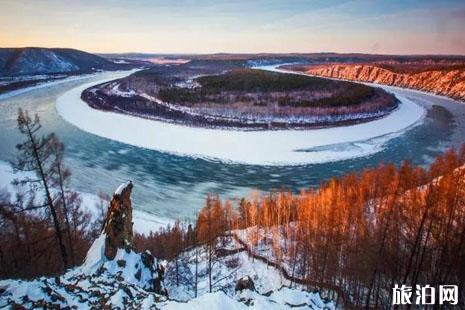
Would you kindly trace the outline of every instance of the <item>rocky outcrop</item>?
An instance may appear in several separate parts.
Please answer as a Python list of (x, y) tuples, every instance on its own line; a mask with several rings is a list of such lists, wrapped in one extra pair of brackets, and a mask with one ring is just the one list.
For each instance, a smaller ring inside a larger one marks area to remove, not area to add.
[(111, 260), (115, 258), (118, 249), (125, 249), (129, 252), (132, 248), (133, 231), (132, 226), (132, 208), (130, 196), (133, 186), (132, 182), (129, 182), (121, 184), (114, 194), (109, 207), (106, 220), (104, 226), (103, 231), (106, 237), (105, 242), (105, 256)]
[(65, 274), (52, 278), (41, 278), (32, 282), (11, 280), (0, 282), (0, 308), (29, 309), (37, 308), (50, 309), (159, 309), (158, 305), (167, 302), (167, 291), (164, 285), (164, 268), (149, 251), (138, 253), (133, 250), (131, 192), (134, 185), (130, 182), (122, 184), (115, 192), (108, 210), (108, 214), (101, 234), (92, 244), (82, 265), (69, 270)]
[(255, 286), (253, 281), (250, 277), (249, 275), (238, 280), (236, 284), (235, 289), (236, 293), (238, 291), (246, 290), (255, 291)]
[[(129, 181), (120, 185), (114, 193), (108, 210), (101, 237), (104, 238), (104, 248), (103, 253), (106, 258), (113, 262), (106, 262), (98, 268), (109, 271), (112, 270), (117, 270), (116, 275), (120, 277), (125, 274), (134, 276), (137, 284), (146, 290), (152, 292), (162, 295), (168, 295), (163, 284), (164, 272), (164, 268), (158, 264), (154, 256), (148, 251), (141, 253), (135, 253), (133, 250), (133, 233), (132, 210), (131, 196), (133, 185), (131, 181)], [(98, 240), (94, 243), (98, 244)]]
[(404, 73), (394, 72), (380, 67), (375, 64), (333, 64), (331, 65), (324, 65), (307, 68), (306, 73), (313, 75), (341, 79), (368, 82), (419, 90), (445, 96), (455, 99), (465, 101), (465, 69), (454, 69), (434, 70), (415, 73)]

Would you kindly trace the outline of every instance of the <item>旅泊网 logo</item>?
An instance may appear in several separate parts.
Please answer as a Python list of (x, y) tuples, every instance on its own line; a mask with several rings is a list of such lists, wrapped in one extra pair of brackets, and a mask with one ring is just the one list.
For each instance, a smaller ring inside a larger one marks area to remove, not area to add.
[(437, 288), (429, 285), (421, 286), (416, 284), (415, 289), (411, 286), (396, 284), (393, 289), (393, 295), (392, 304), (395, 305), (458, 305), (458, 285), (441, 285)]

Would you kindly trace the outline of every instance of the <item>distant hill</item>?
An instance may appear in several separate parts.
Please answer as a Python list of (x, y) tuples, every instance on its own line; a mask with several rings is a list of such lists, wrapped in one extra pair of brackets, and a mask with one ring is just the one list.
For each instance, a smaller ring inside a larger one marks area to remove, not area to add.
[(106, 58), (82, 51), (74, 49), (60, 48), (49, 48), (28, 47), (24, 48), (0, 48), (0, 76), (10, 76), (23, 75), (44, 74), (67, 73), (87, 73), (99, 70), (110, 70), (125, 69), (135, 64), (126, 64), (115, 63)]

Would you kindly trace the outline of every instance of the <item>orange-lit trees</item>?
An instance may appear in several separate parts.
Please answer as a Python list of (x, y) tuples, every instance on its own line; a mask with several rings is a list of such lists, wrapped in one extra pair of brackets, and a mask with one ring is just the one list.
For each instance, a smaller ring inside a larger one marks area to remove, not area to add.
[(420, 285), (426, 284), (437, 285), (445, 283), (458, 285), (464, 295), (465, 267), (461, 263), (465, 258), (465, 150), (459, 153), (450, 151), (439, 157), (427, 171), (406, 162), (399, 167), (390, 164), (332, 179), (322, 184), (318, 190), (301, 191), (298, 195), (283, 191), (252, 195), (252, 199), (241, 199), (236, 211), (230, 204), (221, 205), (219, 198), (207, 197), (206, 205), (199, 214), (195, 228), (199, 241), (206, 248), (210, 275), (213, 267), (218, 238), (231, 228), (248, 229), (244, 240), (255, 257), (260, 256), (264, 246), (266, 253), (272, 253), (273, 257), (267, 256), (260, 259), (282, 266), (291, 281), (329, 290), (350, 299), (350, 307), (361, 308), (388, 308), (391, 304), (391, 295), (393, 284)]

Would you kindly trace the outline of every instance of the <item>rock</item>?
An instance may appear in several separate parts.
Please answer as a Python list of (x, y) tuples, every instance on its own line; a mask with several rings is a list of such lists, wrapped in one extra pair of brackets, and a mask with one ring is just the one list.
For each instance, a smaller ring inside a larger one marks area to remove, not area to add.
[(141, 269), (139, 268), (136, 273), (135, 276), (136, 279), (139, 280), (141, 279)]
[(122, 259), (118, 260), (117, 261), (118, 266), (122, 268), (126, 267), (126, 261)]
[[(154, 276), (151, 283), (151, 290), (159, 294), (167, 296), (167, 292), (164, 288), (163, 282), (164, 276), (164, 267), (161, 265), (155, 263), (155, 259), (149, 251), (144, 251), (146, 252), (140, 253), (141, 260), (145, 268), (149, 269)], [(140, 277), (139, 269), (136, 275), (136, 279), (138, 276)]]
[(163, 283), (161, 278), (157, 277), (152, 280), (152, 288), (151, 290), (156, 293), (161, 295), (168, 296), (167, 290), (164, 288)]
[(153, 271), (153, 267), (155, 260), (153, 256), (150, 252), (146, 251), (140, 254), (141, 258), (141, 260), (144, 266), (148, 268), (152, 271)]
[[(119, 249), (123, 249), (128, 254), (135, 254), (139, 255), (140, 259), (135, 265), (136, 270), (134, 276), (144, 289), (158, 294), (167, 296), (167, 292), (163, 285), (164, 273), (164, 269), (157, 262), (156, 258), (148, 251), (140, 253), (133, 253), (133, 234), (132, 211), (132, 205), (130, 197), (132, 191), (133, 185), (130, 181), (120, 185), (113, 195), (108, 211), (102, 232), (105, 236), (104, 255), (110, 260), (114, 260)], [(116, 261), (117, 266), (124, 269), (128, 266), (132, 266), (132, 262), (119, 257)], [(126, 281), (121, 269), (115, 276), (116, 280), (120, 282)], [(101, 273), (106, 271), (102, 269)], [(99, 267), (97, 274), (99, 273)]]
[(255, 286), (253, 280), (248, 276), (247, 276), (238, 280), (235, 287), (235, 291), (241, 291), (245, 289), (252, 290), (250, 291), (255, 291)]
[(104, 256), (111, 260), (115, 258), (118, 248), (129, 250), (131, 250), (133, 245), (132, 210), (132, 206), (130, 197), (133, 185), (130, 181), (121, 185), (114, 194), (109, 207), (103, 230), (106, 235)]

